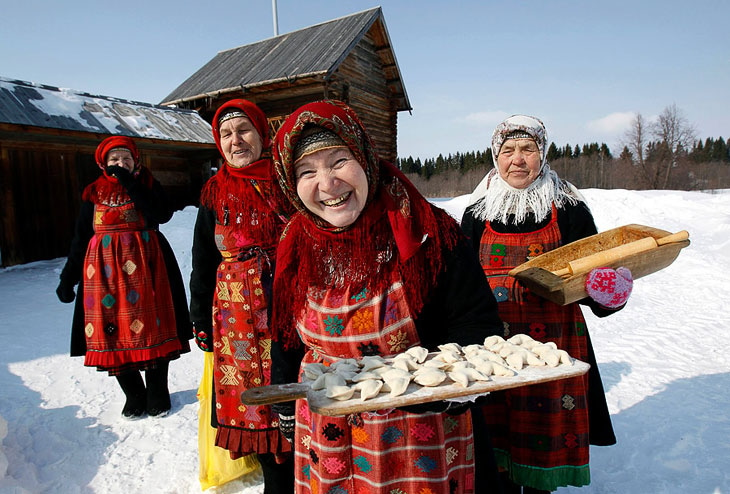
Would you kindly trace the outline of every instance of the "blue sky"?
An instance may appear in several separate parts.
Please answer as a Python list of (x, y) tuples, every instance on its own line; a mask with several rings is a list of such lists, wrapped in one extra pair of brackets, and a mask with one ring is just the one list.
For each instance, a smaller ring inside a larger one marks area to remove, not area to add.
[[(673, 103), (696, 129), (697, 137), (730, 137), (730, 2), (723, 0), (621, 0), (599, 1), (557, 0), (447, 1), (425, 0), (277, 0), (279, 34), (381, 5), (413, 111), (398, 114), (399, 155), (427, 158), (442, 154), (486, 149), (495, 125), (505, 117), (518, 112), (539, 116), (547, 125), (548, 139), (560, 145), (605, 142), (617, 153), (622, 136), (635, 111), (650, 119)], [(218, 3), (195, 0), (132, 0), (116, 3), (85, 0), (54, 1), (30, 0), (2, 0), (0, 23), (0, 76), (156, 104), (220, 51), (273, 36), (272, 0), (243, 0)]]

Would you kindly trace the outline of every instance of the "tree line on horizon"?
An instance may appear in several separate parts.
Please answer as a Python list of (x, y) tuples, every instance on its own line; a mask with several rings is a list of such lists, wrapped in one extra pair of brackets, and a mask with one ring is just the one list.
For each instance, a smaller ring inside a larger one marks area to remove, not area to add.
[[(581, 188), (600, 188), (700, 190), (730, 188), (730, 140), (722, 137), (698, 139), (694, 128), (674, 104), (665, 109), (655, 122), (648, 123), (641, 114), (637, 114), (621, 140), (622, 148), (619, 157), (614, 157), (605, 142), (558, 146), (552, 141), (548, 147), (547, 160), (560, 177)], [(491, 149), (483, 151), (460, 152), (423, 160), (410, 157), (397, 159), (396, 164), (426, 197), (450, 197), (470, 193), (493, 165)]]

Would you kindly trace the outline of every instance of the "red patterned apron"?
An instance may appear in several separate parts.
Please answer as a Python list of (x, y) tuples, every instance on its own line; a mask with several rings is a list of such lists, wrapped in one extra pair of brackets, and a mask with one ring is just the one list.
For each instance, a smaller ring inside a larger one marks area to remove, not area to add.
[[(305, 400), (298, 400), (296, 406), (295, 459), (296, 492), (318, 494), (338, 493), (357, 494), (395, 493), (422, 494), (474, 493), (474, 473), (473, 442), (470, 412), (457, 416), (433, 413), (411, 414), (396, 410), (355, 414), (344, 417), (328, 417), (311, 412)], [(367, 355), (391, 356), (420, 343), (400, 282), (394, 283), (387, 294), (373, 294), (363, 289), (348, 288), (309, 292), (307, 306), (296, 328), (309, 350), (303, 359), (303, 365), (313, 362), (331, 363), (338, 358), (357, 358)]]
[[(490, 395), (491, 404), (481, 409), (490, 428), (498, 465), (510, 472), (510, 477), (515, 483), (538, 489), (552, 491), (563, 485), (583, 486), (590, 483), (589, 462), (588, 411), (587, 407), (588, 375), (494, 393)], [(505, 338), (518, 334), (527, 334), (537, 340), (554, 342), (572, 356), (585, 361), (588, 353), (585, 322), (578, 304), (559, 306), (532, 293), (506, 274), (513, 268), (542, 253), (555, 249), (561, 245), (561, 236), (557, 221), (557, 212), (553, 206), (552, 218), (548, 225), (536, 232), (507, 234), (495, 232), (487, 222), (480, 244), (480, 261), (498, 303), (499, 315), (505, 323)]]
[(115, 206), (99, 204), (95, 206), (93, 221), (94, 234), (88, 244), (83, 275), (86, 347), (85, 366), (94, 366), (113, 375), (133, 369), (144, 370), (153, 366), (157, 360), (178, 358), (182, 347), (178, 338), (172, 297), (167, 283), (168, 275), (156, 231), (145, 229), (145, 220), (129, 201)]
[(250, 244), (239, 228), (217, 224), (215, 234), (216, 242), (223, 258), (217, 270), (217, 285), (213, 302), (214, 373), (215, 409), (218, 425), (216, 445), (229, 450), (236, 456), (251, 453), (279, 453), (292, 450), (290, 443), (281, 437), (278, 428), (278, 419), (269, 406), (245, 406), (240, 399), (241, 393), (250, 388), (271, 384), (271, 337), (268, 325), (268, 301), (261, 281), (269, 278), (271, 271), (269, 261), (271, 253)]

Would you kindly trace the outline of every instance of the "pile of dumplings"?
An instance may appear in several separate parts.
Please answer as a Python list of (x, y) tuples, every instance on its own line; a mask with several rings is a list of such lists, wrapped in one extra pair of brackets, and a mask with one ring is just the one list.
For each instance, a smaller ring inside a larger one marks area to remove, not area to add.
[(391, 398), (404, 394), (412, 381), (423, 387), (434, 387), (443, 384), (454, 384), (466, 388), (471, 382), (490, 381), (492, 376), (510, 377), (526, 366), (546, 366), (573, 365), (573, 360), (566, 351), (558, 349), (553, 342), (542, 343), (533, 339), (529, 335), (518, 334), (506, 340), (499, 336), (486, 337), (483, 345), (475, 344), (462, 347), (454, 342), (438, 346), (439, 351), (430, 354), (426, 348), (417, 346), (387, 359), (377, 356), (365, 356), (358, 360), (350, 358), (337, 360), (329, 366), (319, 363), (309, 363), (303, 368), (304, 377), (311, 382), (311, 389), (317, 391), (324, 390), (327, 398), (344, 401), (352, 398), (358, 391), (362, 402), (387, 392)]

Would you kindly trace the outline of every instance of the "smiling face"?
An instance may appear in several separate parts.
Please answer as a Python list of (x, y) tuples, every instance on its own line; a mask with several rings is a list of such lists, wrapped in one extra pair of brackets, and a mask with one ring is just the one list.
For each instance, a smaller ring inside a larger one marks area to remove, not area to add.
[(108, 153), (106, 157), (106, 166), (119, 166), (126, 169), (127, 171), (132, 172), (134, 171), (135, 165), (134, 159), (131, 152), (126, 149), (114, 149)]
[(497, 158), (497, 163), (498, 171), (502, 179), (511, 186), (517, 189), (523, 189), (527, 187), (537, 179), (539, 175), (541, 166), (541, 160), (538, 146), (533, 139), (525, 138), (507, 139), (502, 145)]
[(365, 206), (368, 193), (368, 184), (365, 172), (350, 150), (344, 146), (316, 151), (301, 158), (295, 165), (295, 173), (297, 194), (307, 209), (335, 227), (342, 228), (353, 224), (361, 214)]
[(261, 158), (262, 149), (262, 141), (261, 137), (251, 121), (245, 117), (237, 117), (226, 120), (221, 124), (219, 129), (220, 139), (220, 145), (227, 163), (234, 168), (239, 168), (244, 167)]

